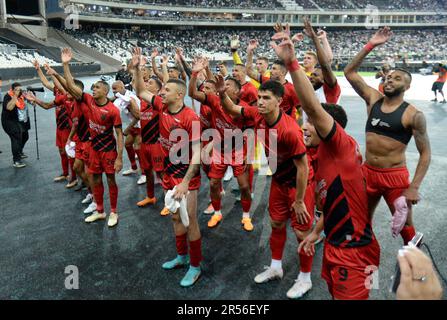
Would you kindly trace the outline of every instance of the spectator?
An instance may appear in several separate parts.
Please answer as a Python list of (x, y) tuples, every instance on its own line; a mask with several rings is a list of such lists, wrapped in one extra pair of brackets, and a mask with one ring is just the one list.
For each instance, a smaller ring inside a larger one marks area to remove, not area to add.
[(122, 81), (127, 89), (129, 89), (131, 81), (132, 81), (132, 77), (128, 71), (127, 70), (127, 66), (125, 62), (122, 63), (122, 68), (120, 69), (116, 75), (115, 80), (118, 81)]
[[(3, 128), (10, 138), (13, 157), (13, 166), (17, 168), (21, 168), (26, 166), (26, 164), (22, 162), (23, 140), (24, 135), (23, 130), (23, 124), (20, 123), (20, 119), (24, 122), (24, 111), (26, 114), (26, 110), (25, 100), (22, 94), (22, 89), (20, 83), (13, 83), (9, 92), (5, 96), (3, 100), (3, 106), (1, 119)], [(19, 119), (19, 110), (21, 114), (21, 118)]]
[(399, 300), (438, 300), (442, 299), (443, 291), (441, 284), (435, 271), (431, 260), (422, 251), (415, 247), (411, 247), (405, 249), (399, 250), (398, 261), (401, 273), (400, 283), (396, 293), (396, 298)]

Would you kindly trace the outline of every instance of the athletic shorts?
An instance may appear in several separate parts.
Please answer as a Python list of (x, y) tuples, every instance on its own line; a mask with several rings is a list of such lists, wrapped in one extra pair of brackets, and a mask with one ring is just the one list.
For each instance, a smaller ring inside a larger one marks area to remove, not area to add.
[(62, 130), (56, 129), (56, 146), (61, 149), (64, 149), (65, 151), (65, 146), (67, 142), (68, 138), (70, 134), (70, 130)]
[(329, 291), (333, 298), (339, 300), (366, 300), (369, 296), (370, 289), (378, 285), (378, 276), (371, 274), (378, 270), (380, 261), (380, 246), (375, 238), (370, 244), (366, 246), (350, 248), (343, 248), (334, 246), (325, 241), (324, 248), (322, 270), (322, 277), (327, 283)]
[(143, 170), (154, 170), (155, 172), (159, 172), (163, 171), (163, 161), (164, 157), (162, 151), (160, 143), (150, 144), (142, 143), (140, 147), (140, 165)]
[(100, 174), (104, 173), (109, 174), (114, 174), (115, 172), (114, 166), (117, 156), (117, 152), (116, 150), (104, 152), (97, 151), (90, 147), (89, 163), (88, 168), (90, 174)]
[(300, 224), (297, 220), (295, 212), (291, 210), (294, 200), (295, 202), (296, 188), (287, 186), (278, 182), (273, 178), (272, 180), (269, 199), (269, 212), (271, 220), (281, 222), (286, 222), (290, 217), (292, 227), (297, 230), (304, 231), (311, 229), (314, 219), (315, 195), (315, 182), (309, 183), (306, 189), (304, 201), (308, 212), (310, 216), (308, 222), (304, 224)]
[(134, 127), (129, 130), (129, 135), (133, 136), (134, 137), (139, 136), (137, 135), (141, 135), (141, 128)]
[(443, 89), (444, 83), (442, 82), (434, 82), (432, 86), (432, 91), (442, 91)]
[(83, 141), (79, 141), (77, 142), (76, 143), (75, 154), (75, 158), (83, 161), (85, 163), (83, 164), (88, 164), (89, 160), (90, 148), (90, 141), (82, 142)]
[(223, 178), (228, 167), (231, 166), (233, 170), (233, 176), (238, 177), (246, 172), (247, 168), (245, 161), (247, 152), (246, 151), (247, 147), (245, 143), (243, 148), (239, 149), (236, 151), (233, 150), (231, 154), (224, 154), (223, 151), (217, 151), (213, 149), (212, 158), (210, 166), (210, 170), (208, 176), (210, 178), (219, 179)]
[[(162, 186), (164, 190), (172, 190), (176, 185), (180, 184), (183, 180), (183, 178), (177, 177), (173, 177), (175, 176), (166, 172), (163, 175), (162, 182)], [(198, 190), (200, 187), (201, 182), (200, 175), (199, 173), (199, 175), (191, 179), (188, 190), (192, 191), (194, 190)]]
[(408, 188), (410, 184), (409, 173), (407, 167), (389, 168), (384, 169), (371, 166), (365, 163), (362, 167), (364, 176), (365, 176), (367, 184), (367, 190), (368, 198), (374, 199), (383, 196), (388, 206), (392, 213), (395, 213), (394, 201), (401, 196), (404, 191)]

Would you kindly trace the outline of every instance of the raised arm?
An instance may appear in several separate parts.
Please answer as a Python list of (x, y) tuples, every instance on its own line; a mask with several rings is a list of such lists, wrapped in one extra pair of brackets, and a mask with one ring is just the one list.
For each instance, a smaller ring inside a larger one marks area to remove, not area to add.
[(428, 170), (431, 159), (431, 150), (429, 138), (427, 132), (426, 120), (424, 114), (420, 111), (416, 111), (413, 118), (412, 129), (415, 142), (417, 149), (419, 153), (419, 158), (415, 173), (412, 181), (409, 187), (403, 194), (410, 203), (416, 204), (419, 200), (418, 190)]
[(38, 61), (34, 59), (33, 64), (34, 68), (35, 68), (43, 86), (47, 88), (49, 90), (53, 92), (54, 90), (54, 86), (46, 77), (41, 69)]
[(316, 48), (317, 55), (318, 57), (318, 61), (322, 70), (324, 81), (328, 86), (332, 88), (336, 86), (337, 82), (335, 75), (332, 70), (331, 66), (331, 62), (320, 41), (320, 40), (311, 25), (310, 21), (307, 19), (305, 19), (304, 24), (307, 35), (311, 38)]
[(203, 64), (205, 68), (206, 76), (207, 79), (210, 80), (216, 81), (216, 79), (210, 67), (208, 58), (204, 57), (203, 60)]
[(48, 103), (41, 100), (36, 97), (35, 96), (32, 92), (28, 92), (23, 94), (26, 100), (27, 100), (32, 103), (34, 103), (46, 110), (53, 108), (55, 106), (54, 101), (54, 99), (52, 102), (48, 102)]
[(192, 72), (191, 67), (186, 61), (183, 55), (183, 49), (179, 48), (177, 48), (176, 51), (176, 60), (183, 68), (185, 73), (187, 74), (188, 78), (190, 78)]
[(188, 95), (192, 98), (202, 103), (205, 103), (206, 97), (205, 93), (198, 90), (197, 87), (197, 77), (198, 73), (202, 71), (204, 68), (203, 62), (203, 58), (196, 58), (195, 60), (194, 58), (192, 73), (190, 81), (188, 87)]
[(162, 77), (163, 75), (162, 81), (165, 85), (169, 79), (169, 75), (167, 66), (168, 62), (168, 56), (164, 55), (162, 58), (162, 64), (161, 62), (162, 72)]
[(161, 80), (159, 81), (163, 81), (163, 75), (158, 68), (155, 58), (159, 55), (158, 49), (156, 48), (154, 48), (151, 55), (151, 61), (153, 73)]
[(332, 64), (333, 58), (333, 54), (332, 49), (327, 38), (327, 34), (326, 31), (322, 30), (317, 31), (317, 35), (319, 39), (320, 40), (324, 51), (329, 62)]
[(64, 72), (64, 76), (66, 83), (67, 89), (72, 96), (77, 100), (82, 100), (83, 90), (77, 86), (76, 85), (70, 71), (69, 62), (71, 61), (72, 57), (72, 53), (70, 48), (63, 48), (61, 54), (61, 58), (63, 65)]
[(237, 35), (233, 35), (230, 39), (230, 46), (232, 54), (234, 64), (242, 64), (242, 60), (241, 60), (239, 55), (237, 51), (240, 46), (239, 36)]
[(135, 77), (135, 87), (136, 93), (139, 98), (144, 100), (149, 103), (152, 103), (152, 100), (154, 96), (150, 91), (148, 91), (145, 85), (143, 77), (140, 66), (140, 62), (142, 61), (141, 56), (142, 53), (141, 48), (137, 47), (136, 46), (133, 50), (132, 54), (132, 58), (130, 63), (131, 67), (134, 71)]
[(67, 87), (67, 83), (65, 79), (59, 74), (50, 66), (47, 64), (45, 64), (44, 67), (46, 71), (46, 74), (52, 78), (55, 84), (55, 85), (58, 89), (58, 90), (62, 92), (62, 94), (66, 94), (69, 91)]
[(259, 82), (260, 76), (258, 72), (254, 67), (253, 69), (253, 54), (258, 45), (258, 41), (253, 39), (251, 40), (250, 40), (248, 45), (247, 48), (247, 58), (246, 65), (247, 75), (251, 78)]
[(234, 117), (238, 117), (241, 116), (242, 112), (242, 107), (234, 104), (232, 100), (230, 99), (226, 93), (225, 81), (221, 75), (217, 75), (216, 80), (216, 89), (219, 94), (221, 101), (222, 106), (225, 112), (230, 115)]
[(372, 105), (375, 102), (383, 95), (380, 92), (373, 88), (367, 85), (363, 78), (359, 75), (358, 70), (366, 56), (376, 47), (383, 44), (391, 38), (392, 33), (389, 27), (385, 27), (379, 30), (369, 41), (365, 46), (354, 58), (346, 67), (344, 71), (345, 76), (350, 83), (354, 89), (365, 101), (368, 106)]
[[(333, 118), (324, 110), (315, 93), (312, 85), (297, 61), (293, 44), (288, 35), (283, 32), (277, 32), (272, 38), (273, 40), (271, 44), (279, 58), (283, 60), (287, 67), (291, 75), (295, 90), (302, 105), (303, 109), (311, 120), (321, 136), (324, 137), (328, 136), (333, 126), (334, 122)], [(282, 41), (279, 45), (273, 41)]]

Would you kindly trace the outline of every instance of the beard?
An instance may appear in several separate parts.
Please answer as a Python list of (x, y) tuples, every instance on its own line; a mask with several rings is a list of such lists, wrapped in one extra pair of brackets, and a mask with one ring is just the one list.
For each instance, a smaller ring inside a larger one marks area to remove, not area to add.
[(388, 91), (384, 90), (384, 95), (389, 98), (392, 98), (398, 96), (403, 92), (406, 91), (402, 88), (397, 88), (390, 92), (391, 91)]

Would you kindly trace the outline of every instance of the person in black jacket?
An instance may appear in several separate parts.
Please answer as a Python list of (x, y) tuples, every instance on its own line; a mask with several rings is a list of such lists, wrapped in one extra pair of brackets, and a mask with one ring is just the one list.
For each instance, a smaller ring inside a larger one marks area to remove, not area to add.
[(118, 81), (122, 81), (124, 84), (126, 88), (126, 89), (131, 90), (131, 84), (132, 78), (131, 74), (127, 71), (127, 67), (126, 63), (122, 62), (122, 67), (118, 72), (115, 77), (115, 80)]
[(26, 164), (22, 162), (24, 142), (28, 139), (24, 133), (26, 126), (26, 122), (21, 123), (19, 120), (19, 110), (21, 113), (26, 112), (25, 101), (22, 94), (22, 89), (20, 83), (13, 83), (8, 93), (4, 95), (1, 119), (3, 128), (10, 138), (13, 157), (13, 166), (17, 168), (21, 168), (26, 166)]

